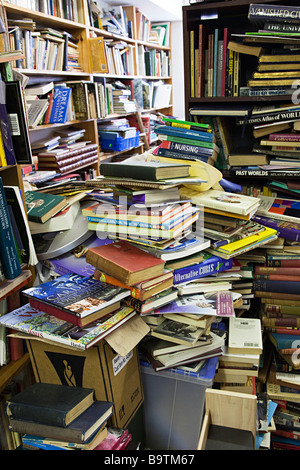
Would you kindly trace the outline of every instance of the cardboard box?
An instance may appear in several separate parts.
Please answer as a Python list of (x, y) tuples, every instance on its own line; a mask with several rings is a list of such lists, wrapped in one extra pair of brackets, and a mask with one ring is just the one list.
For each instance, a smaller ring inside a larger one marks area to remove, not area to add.
[(111, 425), (125, 428), (138, 410), (144, 399), (138, 355), (137, 344), (149, 331), (149, 327), (139, 316), (135, 316), (94, 346), (84, 351), (79, 350), (27, 335), (21, 335), (26, 341), (35, 377), (37, 382), (56, 383), (65, 385), (94, 388), (96, 400), (110, 401), (114, 403)]

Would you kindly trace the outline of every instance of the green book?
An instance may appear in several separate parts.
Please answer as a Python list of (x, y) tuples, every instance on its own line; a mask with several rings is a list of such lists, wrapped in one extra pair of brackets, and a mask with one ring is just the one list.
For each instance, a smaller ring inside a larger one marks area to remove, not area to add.
[(15, 395), (6, 402), (6, 412), (8, 417), (64, 427), (66, 427), (88, 408), (94, 401), (94, 390), (89, 388), (76, 387), (65, 385), (45, 383), (37, 383), (26, 388), (21, 392)]
[(44, 223), (67, 206), (68, 204), (66, 199), (62, 196), (49, 194), (36, 191), (25, 191), (25, 198), (28, 217), (29, 221)]

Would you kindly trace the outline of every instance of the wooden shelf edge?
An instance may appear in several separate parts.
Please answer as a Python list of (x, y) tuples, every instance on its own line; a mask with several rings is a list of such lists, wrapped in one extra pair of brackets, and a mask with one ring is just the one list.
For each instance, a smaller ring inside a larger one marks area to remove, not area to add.
[(0, 394), (5, 388), (20, 371), (30, 363), (30, 360), (29, 353), (25, 353), (20, 359), (15, 361), (11, 361), (6, 365), (2, 366), (0, 370)]

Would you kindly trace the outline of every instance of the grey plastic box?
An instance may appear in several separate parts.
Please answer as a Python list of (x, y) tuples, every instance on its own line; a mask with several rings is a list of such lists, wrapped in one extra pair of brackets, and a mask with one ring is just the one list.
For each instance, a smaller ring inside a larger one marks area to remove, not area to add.
[(144, 394), (143, 416), (144, 420), (145, 442), (145, 447), (154, 450), (196, 450), (198, 444), (204, 412), (205, 398), (205, 390), (212, 387), (215, 373), (218, 361), (218, 358), (213, 358), (208, 360), (203, 368), (197, 374), (178, 369), (172, 369), (156, 372), (151, 365), (141, 362), (141, 371)]

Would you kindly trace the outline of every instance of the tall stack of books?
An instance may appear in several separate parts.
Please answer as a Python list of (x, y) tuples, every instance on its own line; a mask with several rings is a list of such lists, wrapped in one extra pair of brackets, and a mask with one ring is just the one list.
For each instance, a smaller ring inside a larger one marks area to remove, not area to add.
[(107, 422), (112, 414), (113, 403), (95, 400), (93, 389), (43, 383), (37, 383), (26, 388), (18, 394), (12, 396), (6, 403), (6, 413), (8, 417), (10, 431), (21, 433), (22, 448), (52, 450), (92, 450), (99, 446), (108, 435)]

